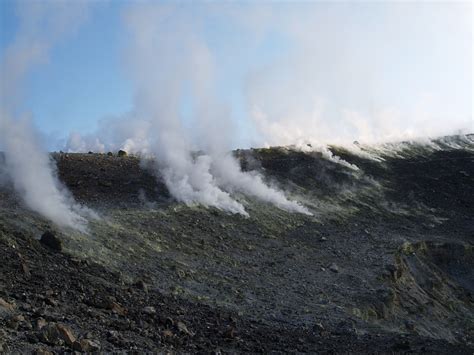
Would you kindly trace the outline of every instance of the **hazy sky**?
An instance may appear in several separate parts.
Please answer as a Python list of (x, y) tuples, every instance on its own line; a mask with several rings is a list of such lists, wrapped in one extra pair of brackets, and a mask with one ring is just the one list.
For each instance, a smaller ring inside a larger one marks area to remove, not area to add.
[[(217, 99), (225, 105), (234, 123), (233, 146), (287, 143), (308, 134), (327, 140), (370, 138), (381, 136), (390, 138), (392, 132), (412, 132), (419, 134), (450, 133), (449, 129), (467, 128), (473, 130), (472, 115), (473, 88), (472, 69), (472, 6), (470, 2), (390, 2), (386, 1), (368, 2), (318, 2), (287, 2), (201, 3), (153, 2), (154, 7), (162, 8), (156, 20), (172, 34), (173, 45), (162, 49), (176, 51), (173, 57), (167, 54), (162, 57), (179, 59), (180, 43), (187, 43), (190, 36), (198, 38), (207, 48), (212, 60)], [(133, 109), (136, 92), (129, 63), (131, 34), (127, 28), (128, 13), (137, 7), (146, 6), (145, 2), (119, 1), (93, 1), (84, 3), (88, 9), (82, 24), (51, 48), (49, 56), (28, 73), (21, 95), (21, 109), (32, 113), (35, 123), (48, 139), (48, 148), (55, 149), (60, 138), (65, 140), (70, 133), (92, 134), (98, 129), (100, 120), (120, 118)], [(0, 48), (1, 54), (14, 42), (20, 28), (21, 19), (29, 16), (31, 5), (40, 6), (44, 1), (21, 1), (1, 0)], [(184, 124), (192, 116), (196, 98), (184, 88), (179, 109)], [(175, 70), (157, 57), (156, 66), (151, 63), (147, 68), (151, 76), (163, 70)], [(61, 1), (48, 1), (50, 9)], [(41, 23), (33, 30), (39, 33), (43, 30)]]

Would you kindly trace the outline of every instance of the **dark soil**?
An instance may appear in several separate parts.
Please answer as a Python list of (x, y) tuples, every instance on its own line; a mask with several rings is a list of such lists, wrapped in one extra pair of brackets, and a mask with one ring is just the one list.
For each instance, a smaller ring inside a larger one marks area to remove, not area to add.
[[(91, 235), (83, 236), (71, 231), (61, 231), (23, 207), (7, 186), (0, 191), (0, 353), (46, 351), (61, 353), (74, 351), (131, 352), (265, 352), (358, 353), (472, 353), (474, 332), (474, 222), (474, 144), (464, 140), (454, 148), (447, 146), (434, 150), (424, 146), (408, 145), (396, 155), (386, 153), (381, 161), (371, 160), (334, 146), (332, 152), (360, 169), (354, 170), (325, 158), (318, 152), (306, 153), (279, 148), (236, 152), (245, 169), (259, 169), (268, 180), (304, 202), (315, 213), (314, 217), (291, 214), (245, 197), (250, 218), (229, 215), (218, 210), (183, 206), (174, 202), (164, 186), (138, 158), (88, 154), (55, 154), (59, 176), (79, 201), (96, 209), (103, 216), (99, 222), (91, 222)], [(47, 243), (39, 239), (47, 229), (52, 231)]]

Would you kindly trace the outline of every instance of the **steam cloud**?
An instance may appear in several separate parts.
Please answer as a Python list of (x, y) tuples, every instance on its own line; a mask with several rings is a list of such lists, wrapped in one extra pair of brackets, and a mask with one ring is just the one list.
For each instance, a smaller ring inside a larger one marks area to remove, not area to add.
[[(372, 2), (355, 4), (322, 2), (273, 7), (273, 11), (260, 25), (266, 33), (277, 32), (289, 39), (291, 50), (267, 66), (256, 70), (248, 79), (246, 92), (250, 114), (263, 142), (268, 145), (295, 144), (299, 142), (346, 144), (356, 140), (367, 144), (467, 132), (474, 129), (471, 107), (472, 99), (472, 81), (462, 79), (472, 77), (472, 18), (470, 5), (466, 3), (404, 3), (388, 2), (376, 4)], [(370, 22), (365, 17), (369, 12), (371, 16)], [(426, 56), (427, 60), (420, 60), (420, 56)]]
[[(73, 151), (124, 149), (154, 155), (158, 158), (157, 172), (163, 176), (172, 194), (180, 201), (209, 205), (244, 214), (243, 206), (228, 194), (235, 192), (253, 195), (285, 209), (304, 212), (301, 206), (288, 200), (281, 191), (269, 188), (258, 175), (241, 172), (237, 162), (226, 154), (235, 142), (237, 128), (234, 115), (219, 93), (226, 80), (236, 80), (222, 69), (230, 66), (239, 72), (247, 119), (241, 116), (249, 145), (296, 145), (305, 148), (307, 142), (333, 160), (344, 163), (328, 153), (326, 144), (375, 143), (462, 132), (473, 128), (470, 111), (472, 88), (458, 85), (471, 69), (472, 20), (463, 13), (470, 13), (469, 4), (357, 4), (329, 3), (228, 4), (216, 3), (175, 5), (140, 2), (127, 6), (124, 19), (130, 35), (127, 51), (128, 68), (137, 89), (134, 111), (120, 118), (103, 121), (98, 133), (83, 137), (76, 133), (69, 137), (67, 149)], [(273, 37), (288, 47), (266, 64), (251, 63), (253, 58), (267, 55), (268, 47), (275, 52)], [(208, 24), (239, 35), (239, 37), (214, 35)], [(179, 109), (186, 100), (191, 101), (193, 115), (184, 115)], [(430, 61), (419, 68), (419, 53), (430, 55)], [(207, 154), (192, 158), (190, 151), (204, 150)], [(414, 33), (421, 39), (414, 50), (411, 40)], [(371, 14), (377, 21), (369, 21), (357, 12)], [(460, 92), (454, 100), (450, 92)], [(446, 71), (448, 76), (434, 75)]]
[[(151, 151), (157, 158), (157, 173), (163, 176), (165, 182), (172, 195), (178, 200), (188, 204), (197, 203), (244, 215), (248, 215), (243, 206), (230, 195), (229, 191), (239, 191), (272, 203), (281, 209), (309, 214), (308, 210), (296, 202), (288, 200), (281, 191), (268, 187), (258, 175), (244, 173), (232, 156), (228, 154), (231, 128), (230, 112), (216, 99), (213, 56), (205, 42), (196, 31), (195, 19), (186, 12), (178, 12), (174, 6), (143, 5), (133, 6), (127, 14), (126, 23), (132, 35), (132, 43), (128, 51), (130, 55), (129, 62), (138, 90), (135, 113), (142, 117), (149, 117), (150, 130), (155, 136), (149, 137)], [(194, 109), (192, 121), (186, 129), (179, 109), (186, 90), (190, 92), (197, 103)], [(192, 157), (193, 148), (203, 149), (207, 153)], [(195, 132), (198, 145), (193, 147), (190, 131)], [(174, 17), (172, 23), (166, 19), (170, 16)]]
[(87, 10), (83, 3), (71, 4), (63, 2), (30, 2), (19, 5), (18, 11), (20, 22), (20, 28), (14, 41), (7, 49), (2, 59), (1, 66), (1, 79), (0, 148), (5, 151), (5, 161), (2, 168), (3, 181), (6, 175), (28, 207), (49, 219), (59, 226), (74, 228), (85, 232), (87, 221), (81, 214), (95, 216), (92, 212), (78, 205), (67, 190), (58, 180), (51, 160), (46, 152), (41, 147), (39, 135), (27, 114), (20, 113), (21, 87), (25, 76), (34, 66), (47, 60), (49, 50), (54, 43), (75, 30), (85, 18)]
[[(156, 174), (162, 176), (171, 193), (177, 200), (190, 204), (196, 203), (246, 215), (244, 204), (236, 198), (239, 193), (251, 195), (289, 211), (309, 213), (302, 205), (287, 198), (283, 192), (268, 186), (256, 172), (242, 172), (238, 163), (228, 152), (235, 146), (236, 132), (244, 131), (249, 145), (281, 145), (296, 144), (305, 147), (308, 142), (327, 153), (326, 143), (350, 143), (354, 140), (367, 143), (446, 134), (472, 129), (472, 87), (466, 87), (464, 77), (471, 75), (472, 19), (461, 15), (470, 12), (470, 4), (410, 4), (276, 3), (248, 4), (222, 3), (178, 4), (137, 2), (125, 5), (124, 22), (127, 31), (126, 70), (135, 85), (136, 91), (133, 110), (119, 117), (102, 120), (97, 133), (88, 135), (71, 132), (65, 148), (69, 151), (103, 151), (120, 149), (155, 156)], [(50, 20), (60, 31), (46, 31), (48, 36), (36, 38), (33, 29), (41, 16), (33, 9), (29, 18), (9, 56), (13, 65), (1, 69), (11, 77), (6, 81), (13, 89), (30, 66), (44, 59), (51, 44), (80, 22), (81, 15), (71, 18), (63, 8), (62, 15)], [(233, 101), (221, 93), (230, 87), (243, 89), (239, 94), (247, 112), (237, 113), (244, 122), (237, 128)], [(12, 121), (2, 114), (4, 141)], [(264, 56), (274, 52), (270, 61), (255, 64), (252, 59)], [(214, 26), (232, 34), (220, 36), (214, 33)], [(420, 52), (429, 57), (430, 61), (419, 61)], [(415, 49), (411, 40), (414, 34), (419, 37)], [(227, 68), (232, 67), (238, 74), (229, 76)], [(192, 112), (182, 113), (183, 102)], [(366, 21), (369, 13), (378, 21)], [(17, 112), (9, 109), (10, 116)]]

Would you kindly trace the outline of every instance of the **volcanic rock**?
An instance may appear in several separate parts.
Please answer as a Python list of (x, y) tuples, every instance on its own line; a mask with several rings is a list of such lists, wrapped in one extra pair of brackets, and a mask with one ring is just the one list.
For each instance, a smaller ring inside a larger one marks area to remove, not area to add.
[(59, 323), (56, 327), (59, 332), (61, 337), (66, 343), (67, 344), (71, 346), (75, 341), (76, 339), (70, 328), (64, 325), (60, 324)]
[(122, 150), (119, 150), (118, 152), (118, 156), (120, 157), (124, 157), (128, 155), (126, 151)]
[(100, 346), (99, 343), (93, 340), (89, 339), (82, 339), (79, 341), (75, 341), (72, 346), (74, 350), (84, 352), (92, 352), (100, 350)]
[(61, 251), (62, 249), (62, 242), (54, 233), (50, 231), (46, 231), (41, 237), (40, 242), (44, 245), (53, 250), (57, 251)]
[(148, 287), (146, 283), (142, 280), (137, 281), (134, 285), (136, 287), (141, 290), (146, 291), (144, 292), (148, 292)]
[(156, 310), (155, 307), (149, 306), (148, 306), (143, 309), (143, 313), (150, 315), (156, 314)]
[(337, 273), (339, 272), (339, 268), (337, 264), (333, 263), (329, 266), (329, 270), (331, 270), (333, 272)]
[(6, 301), (2, 298), (0, 298), (0, 317), (4, 317), (12, 314), (15, 308), (16, 307), (12, 304)]
[(106, 187), (112, 187), (112, 182), (103, 180), (99, 180), (98, 183), (99, 186)]
[(190, 331), (189, 331), (187, 327), (183, 322), (179, 321), (176, 324), (176, 328), (182, 333), (189, 335), (195, 335)]
[(41, 317), (37, 319), (36, 318), (35, 327), (37, 330), (41, 330), (46, 324), (47, 326), (47, 323), (45, 319)]
[(59, 345), (65, 343), (70, 346), (74, 343), (76, 339), (70, 328), (64, 325), (53, 323), (49, 323), (40, 330), (39, 339), (43, 342), (47, 344), (54, 345)]
[(108, 307), (113, 312), (117, 314), (122, 315), (122, 316), (127, 314), (128, 310), (124, 307), (118, 303), (116, 302), (111, 302)]

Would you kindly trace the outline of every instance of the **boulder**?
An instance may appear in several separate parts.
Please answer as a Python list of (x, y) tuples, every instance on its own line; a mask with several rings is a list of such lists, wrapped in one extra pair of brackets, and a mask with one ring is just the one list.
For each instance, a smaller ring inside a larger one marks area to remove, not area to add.
[(0, 298), (0, 318), (4, 318), (5, 317), (10, 316), (13, 314), (15, 307), (14, 305), (6, 301), (2, 298)]
[(40, 341), (47, 344), (54, 345), (60, 345), (65, 343), (70, 346), (72, 346), (76, 340), (76, 339), (71, 329), (65, 325), (53, 323), (50, 323), (45, 326), (41, 328), (39, 336)]
[(62, 249), (62, 242), (54, 233), (50, 231), (47, 231), (41, 236), (40, 243), (53, 250), (57, 251), (61, 251)]
[(124, 157), (128, 155), (126, 151), (122, 150), (119, 150), (118, 153), (118, 157)]
[(148, 287), (146, 283), (142, 280), (137, 281), (134, 285), (137, 288), (144, 291), (144, 292), (148, 292)]
[(67, 345), (72, 346), (76, 339), (72, 331), (69, 327), (66, 326), (61, 324), (57, 324), (56, 327), (59, 333), (61, 338), (64, 340)]

